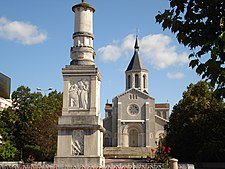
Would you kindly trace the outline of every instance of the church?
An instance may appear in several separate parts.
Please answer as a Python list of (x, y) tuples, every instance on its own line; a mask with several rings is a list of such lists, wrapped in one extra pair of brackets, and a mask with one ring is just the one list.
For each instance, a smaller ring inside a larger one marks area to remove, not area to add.
[(94, 36), (93, 31), (93, 14), (96, 8), (83, 1), (73, 6), (72, 10), (75, 14), (73, 40), (74, 42), (70, 52), (71, 63), (62, 68), (63, 84), (64, 82), (62, 115), (58, 118), (58, 128), (57, 153), (54, 160), (54, 164), (58, 166), (69, 167), (76, 165), (85, 166), (105, 166), (105, 158), (121, 158), (125, 157), (128, 158), (139, 157), (143, 155), (143, 151), (147, 152), (150, 148), (156, 148), (159, 143), (160, 138), (163, 138), (165, 134), (164, 129), (164, 125), (168, 122), (169, 104), (167, 103), (156, 104), (155, 99), (148, 94), (148, 71), (142, 62), (139, 56), (139, 46), (137, 36), (134, 48), (134, 54), (126, 70), (126, 88), (125, 92), (114, 97), (111, 104), (107, 103), (105, 106), (105, 119), (102, 120), (100, 116), (100, 91), (101, 75), (95, 62), (95, 53), (93, 45)]
[[(128, 66), (125, 72), (126, 84), (126, 90), (112, 99), (112, 104), (108, 103), (108, 100), (105, 106), (105, 117), (103, 120), (103, 125), (106, 130), (104, 133), (104, 154), (107, 159), (107, 154), (113, 154), (111, 151), (118, 152), (117, 157), (120, 153), (119, 152), (123, 150), (132, 151), (136, 148), (135, 152), (136, 151), (141, 150), (140, 153), (157, 147), (159, 140), (165, 136), (164, 125), (168, 122), (169, 116), (169, 103), (155, 103), (155, 99), (149, 95), (148, 88), (148, 71), (142, 61), (139, 55), (139, 46), (138, 39), (136, 36), (136, 41), (134, 45), (134, 53)], [(133, 149), (129, 149), (129, 147), (133, 147)]]

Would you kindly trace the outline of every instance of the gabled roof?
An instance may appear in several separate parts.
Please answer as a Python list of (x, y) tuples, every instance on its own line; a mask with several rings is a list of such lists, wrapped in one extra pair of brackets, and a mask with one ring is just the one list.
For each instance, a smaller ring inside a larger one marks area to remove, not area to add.
[(135, 88), (131, 88), (122, 93), (116, 96), (118, 98), (128, 93), (130, 93), (135, 92), (140, 94), (144, 96), (145, 97), (149, 97), (147, 98), (154, 99), (154, 100), (156, 99), (150, 96), (146, 93), (142, 91)]
[(139, 47), (137, 38), (136, 36), (136, 40), (134, 48), (135, 50), (134, 49), (134, 54), (126, 70), (126, 71), (135, 70), (139, 71), (145, 69), (143, 70), (147, 70), (143, 63), (142, 62), (139, 56)]

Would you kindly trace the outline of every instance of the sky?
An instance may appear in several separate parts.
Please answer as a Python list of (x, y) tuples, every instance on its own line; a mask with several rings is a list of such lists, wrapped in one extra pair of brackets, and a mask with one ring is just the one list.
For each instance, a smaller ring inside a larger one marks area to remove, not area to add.
[[(155, 1), (151, 0), (87, 0), (88, 3), (95, 7), (95, 12), (93, 16), (94, 38), (94, 47), (96, 54), (95, 62), (102, 76), (101, 87), (101, 113), (104, 118), (104, 106), (107, 101), (111, 103), (113, 98), (125, 91), (125, 71), (133, 55), (134, 50), (135, 36), (138, 35), (140, 49), (139, 54), (149, 72), (149, 95), (155, 98), (156, 103), (170, 103), (170, 113), (175, 104), (182, 98), (182, 94), (190, 83), (196, 83), (201, 78), (188, 66), (189, 62), (188, 58), (189, 50), (177, 42), (175, 35), (168, 30), (163, 31), (160, 24), (156, 23), (155, 18), (159, 11), (162, 12), (170, 6), (168, 0), (159, 0)], [(73, 44), (72, 36), (74, 28), (74, 18), (75, 14), (71, 11), (72, 6), (81, 2), (81, 0), (6, 0), (0, 2), (0, 72), (11, 78), (11, 93), (22, 85), (29, 87), (32, 92), (37, 92), (37, 87), (46, 90), (51, 87), (55, 90), (59, 91), (63, 91), (63, 87), (62, 68), (70, 64), (70, 48)], [(42, 93), (47, 95), (47, 91)]]

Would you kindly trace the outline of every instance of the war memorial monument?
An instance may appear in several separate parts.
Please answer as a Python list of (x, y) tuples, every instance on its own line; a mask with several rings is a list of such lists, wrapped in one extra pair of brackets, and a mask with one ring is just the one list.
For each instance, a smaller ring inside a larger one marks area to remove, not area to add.
[(93, 14), (95, 11), (94, 7), (82, 0), (82, 2), (72, 7), (72, 11), (75, 13), (75, 23), (73, 37), (74, 42), (73, 47), (71, 47), (70, 55), (71, 59), (70, 65), (66, 65), (62, 70), (63, 79), (64, 81), (63, 102), (62, 115), (58, 121), (58, 133), (57, 154), (54, 160), (55, 165), (60, 166), (74, 166), (78, 165), (83, 166), (105, 166), (105, 161), (103, 155), (103, 134), (104, 130), (102, 121), (100, 118), (100, 91), (101, 75), (95, 63), (95, 52), (93, 46), (94, 35), (93, 34)]

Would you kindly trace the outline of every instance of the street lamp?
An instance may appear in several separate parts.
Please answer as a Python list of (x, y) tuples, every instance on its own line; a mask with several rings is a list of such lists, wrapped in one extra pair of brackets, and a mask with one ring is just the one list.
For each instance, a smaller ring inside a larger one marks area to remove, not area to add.
[(49, 91), (53, 90), (53, 88), (51, 87), (47, 89), (36, 88), (36, 90), (44, 92), (45, 96), (46, 94), (46, 92)]

